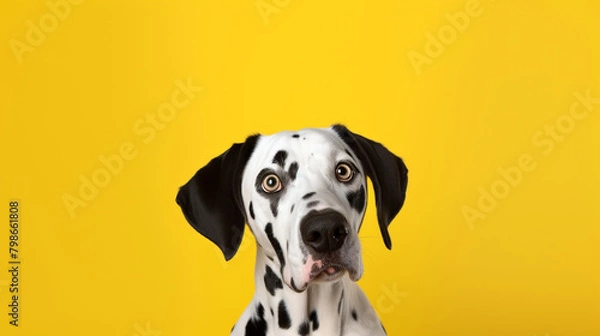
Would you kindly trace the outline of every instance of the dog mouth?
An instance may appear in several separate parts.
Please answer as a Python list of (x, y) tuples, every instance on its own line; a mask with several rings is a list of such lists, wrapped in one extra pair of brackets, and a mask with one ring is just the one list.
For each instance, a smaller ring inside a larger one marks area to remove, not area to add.
[(352, 264), (348, 264), (342, 261), (332, 260), (322, 260), (313, 264), (309, 273), (305, 275), (304, 279), (307, 285), (311, 283), (328, 282), (339, 280), (339, 279), (347, 274), (352, 281), (357, 281), (360, 279), (361, 275), (360, 267)]
[(327, 264), (320, 267), (314, 267), (309, 276), (309, 282), (314, 281), (323, 282), (336, 280), (342, 276), (348, 271), (345, 267), (335, 264)]
[(301, 286), (298, 286), (292, 277), (289, 287), (297, 293), (301, 293), (308, 288), (311, 283), (321, 283), (330, 282), (338, 280), (342, 277), (347, 273), (349, 273), (351, 278), (355, 277), (356, 272), (347, 267), (337, 264), (322, 264), (318, 266), (313, 264), (311, 272), (305, 275), (303, 281), (301, 281)]
[(362, 276), (363, 272), (363, 268), (359, 250), (355, 245), (351, 246), (350, 247), (329, 255), (323, 256), (315, 255), (308, 253), (301, 264), (291, 264), (286, 267), (284, 271), (284, 282), (295, 292), (300, 293), (307, 289), (313, 283), (322, 283), (338, 281), (346, 275), (352, 281), (357, 282)]

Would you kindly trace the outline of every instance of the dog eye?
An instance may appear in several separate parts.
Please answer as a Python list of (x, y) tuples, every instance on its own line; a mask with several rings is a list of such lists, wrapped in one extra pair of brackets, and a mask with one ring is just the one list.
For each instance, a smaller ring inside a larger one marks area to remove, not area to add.
[(335, 174), (336, 172), (336, 178), (341, 182), (345, 183), (349, 182), (353, 179), (354, 175), (354, 169), (349, 164), (345, 163), (339, 163), (336, 167)]
[(282, 188), (282, 184), (278, 176), (274, 174), (269, 174), (263, 178), (262, 185), (262, 189), (267, 193), (274, 193), (280, 191)]

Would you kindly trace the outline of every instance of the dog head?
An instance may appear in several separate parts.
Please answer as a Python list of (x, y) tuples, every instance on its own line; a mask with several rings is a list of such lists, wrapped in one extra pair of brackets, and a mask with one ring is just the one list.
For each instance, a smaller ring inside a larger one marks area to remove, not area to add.
[(306, 129), (295, 132), (282, 132), (268, 136), (253, 135), (242, 144), (234, 144), (231, 148), (202, 168), (178, 192), (177, 201), (189, 223), (199, 232), (217, 245), (228, 260), (234, 256), (240, 244), (246, 221), (253, 233), (257, 243), (268, 258), (279, 265), (283, 281), (293, 290), (301, 292), (312, 282), (337, 280), (346, 272), (354, 282), (362, 276), (363, 268), (358, 234), (365, 212), (367, 196), (366, 176), (371, 179), (375, 193), (379, 226), (386, 247), (391, 248), (388, 226), (404, 204), (407, 182), (407, 169), (403, 161), (380, 144), (352, 132), (340, 124), (326, 129)]

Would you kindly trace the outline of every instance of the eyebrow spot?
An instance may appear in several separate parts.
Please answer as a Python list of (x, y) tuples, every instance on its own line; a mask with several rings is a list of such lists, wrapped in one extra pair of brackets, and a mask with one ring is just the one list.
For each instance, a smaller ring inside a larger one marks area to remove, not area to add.
[(275, 155), (272, 161), (272, 163), (278, 164), (281, 168), (284, 168), (285, 166), (285, 162), (287, 158), (288, 154), (287, 151), (281, 150), (275, 154)]

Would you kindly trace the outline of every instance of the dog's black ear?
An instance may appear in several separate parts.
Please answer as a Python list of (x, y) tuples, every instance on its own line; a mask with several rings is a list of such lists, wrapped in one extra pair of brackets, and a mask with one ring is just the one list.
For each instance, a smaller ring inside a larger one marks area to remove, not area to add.
[(378, 220), (381, 233), (386, 247), (390, 250), (392, 245), (388, 230), (388, 226), (400, 210), (404, 203), (408, 180), (408, 170), (402, 159), (393, 154), (381, 144), (349, 131), (344, 125), (335, 125), (331, 127), (352, 150), (357, 156), (365, 170), (365, 174), (370, 177), (375, 191), (377, 212)]
[(243, 143), (237, 143), (219, 156), (211, 160), (207, 165), (202, 168), (184, 185), (179, 190), (176, 199), (185, 217), (194, 229), (214, 243), (221, 249), (226, 260), (231, 259), (238, 250), (243, 236), (245, 221), (245, 213), (241, 193), (241, 179), (246, 164), (252, 153), (258, 139), (258, 134), (250, 137)]

